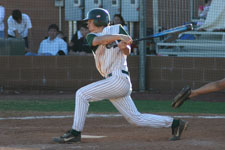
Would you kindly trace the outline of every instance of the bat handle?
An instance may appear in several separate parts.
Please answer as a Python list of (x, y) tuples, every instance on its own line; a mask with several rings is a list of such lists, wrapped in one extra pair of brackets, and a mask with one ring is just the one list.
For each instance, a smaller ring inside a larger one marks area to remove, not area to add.
[(145, 38), (135, 39), (134, 38), (133, 43), (138, 42), (143, 40), (152, 39), (151, 37), (147, 37)]

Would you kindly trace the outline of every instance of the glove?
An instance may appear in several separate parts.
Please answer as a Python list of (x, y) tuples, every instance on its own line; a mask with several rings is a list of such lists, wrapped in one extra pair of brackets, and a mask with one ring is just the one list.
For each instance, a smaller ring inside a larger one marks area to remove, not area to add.
[(176, 94), (176, 96), (172, 102), (171, 106), (175, 109), (181, 106), (184, 102), (185, 101), (189, 99), (189, 95), (191, 94), (191, 88), (189, 86), (185, 86), (178, 94), (177, 96)]

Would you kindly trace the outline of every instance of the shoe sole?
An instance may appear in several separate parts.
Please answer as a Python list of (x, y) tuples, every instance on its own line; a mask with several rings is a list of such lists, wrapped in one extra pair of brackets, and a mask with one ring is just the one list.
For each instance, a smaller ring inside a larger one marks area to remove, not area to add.
[(53, 138), (52, 141), (60, 144), (68, 144), (77, 143), (81, 142), (81, 139), (77, 139), (73, 141), (64, 141), (63, 139), (57, 138)]

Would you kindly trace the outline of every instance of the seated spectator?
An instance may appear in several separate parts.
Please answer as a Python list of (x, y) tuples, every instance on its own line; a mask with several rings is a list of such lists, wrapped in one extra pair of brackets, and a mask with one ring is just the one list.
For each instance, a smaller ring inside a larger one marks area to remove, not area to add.
[(204, 24), (206, 18), (211, 4), (211, 0), (205, 0), (205, 1), (204, 5), (201, 5), (198, 10), (198, 16), (200, 20), (197, 22), (197, 27), (202, 26), (200, 25)]
[(197, 29), (200, 31), (223, 31), (224, 33), (225, 27), (225, 14), (224, 16), (225, 10), (225, 4), (224, 0), (213, 0), (211, 3), (209, 11), (208, 11), (206, 19), (203, 25), (202, 25)]
[(210, 3), (211, 5), (211, 0), (205, 0), (204, 5), (199, 6), (198, 13), (198, 17), (204, 19), (206, 19), (208, 11), (209, 11)]
[[(74, 45), (77, 45), (78, 40), (83, 37), (80, 30), (77, 30), (75, 34), (73, 35), (71, 40), (69, 44), (69, 50), (70, 52), (73, 48), (74, 50)], [(81, 28), (80, 26), (79, 29)], [(83, 25), (83, 24), (82, 23), (82, 25)], [(86, 25), (87, 27), (87, 24)], [(84, 26), (85, 26), (85, 25), (84, 24)]]
[(40, 45), (40, 47), (38, 51), (38, 54), (32, 53), (30, 52), (25, 55), (27, 56), (52, 56), (63, 55), (67, 55), (68, 53), (67, 47), (67, 43), (62, 39), (57, 37), (58, 31), (58, 26), (55, 24), (51, 24), (48, 28), (48, 38), (42, 41)]
[(128, 31), (128, 27), (127, 27), (123, 18), (121, 14), (115, 14), (113, 18), (113, 20), (112, 25), (121, 24), (126, 32), (129, 33)]
[(8, 23), (8, 38), (20, 38), (24, 39), (26, 48), (28, 48), (28, 36), (30, 32), (29, 30), (33, 27), (32, 26), (30, 18), (27, 14), (23, 13), (22, 14), (20, 10), (13, 10), (12, 13), (11, 17), (10, 15), (7, 21)]
[(80, 28), (80, 33), (81, 31), (82, 36), (79, 40), (77, 37), (77, 34), (76, 34), (73, 36), (71, 41), (69, 45), (70, 54), (73, 55), (84, 55), (92, 53), (91, 49), (87, 42), (86, 37), (89, 32), (89, 30), (87, 26), (87, 23), (83, 23)]
[(64, 34), (63, 31), (59, 31), (57, 35), (57, 37), (62, 39), (66, 42), (67, 42), (67, 38)]

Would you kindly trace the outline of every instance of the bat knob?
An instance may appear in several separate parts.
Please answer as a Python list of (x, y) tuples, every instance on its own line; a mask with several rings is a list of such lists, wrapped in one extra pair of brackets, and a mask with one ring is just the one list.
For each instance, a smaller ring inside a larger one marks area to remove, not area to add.
[(187, 27), (187, 29), (188, 31), (192, 31), (193, 29), (193, 24), (191, 23), (186, 25)]

